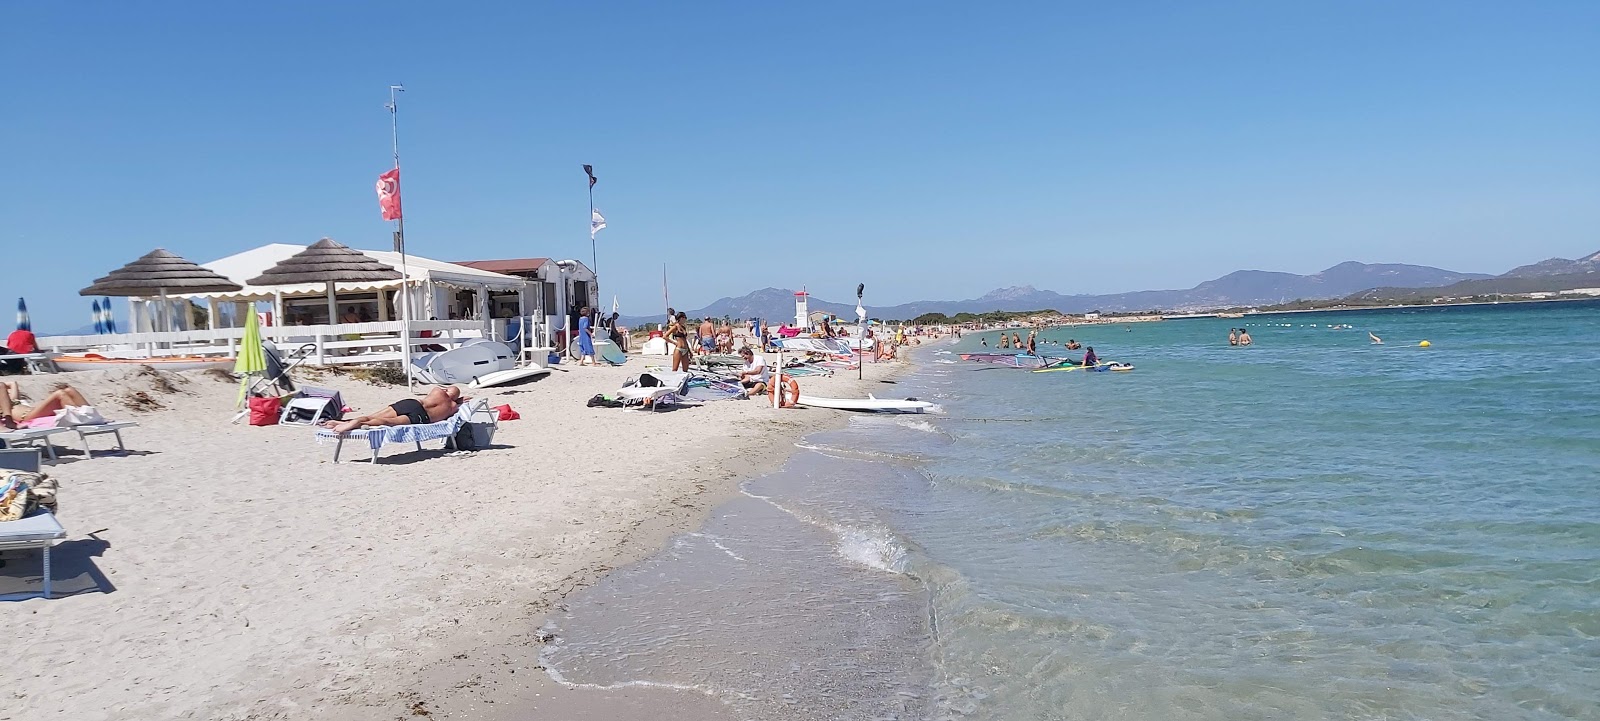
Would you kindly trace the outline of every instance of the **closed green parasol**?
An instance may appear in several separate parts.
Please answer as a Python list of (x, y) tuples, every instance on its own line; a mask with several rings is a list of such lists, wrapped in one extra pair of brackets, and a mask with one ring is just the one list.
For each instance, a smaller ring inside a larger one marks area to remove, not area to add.
[(266, 360), (261, 338), (258, 316), (252, 304), (249, 312), (233, 372), (241, 376), (239, 392), (235, 407), (243, 407), (252, 376), (266, 373)]

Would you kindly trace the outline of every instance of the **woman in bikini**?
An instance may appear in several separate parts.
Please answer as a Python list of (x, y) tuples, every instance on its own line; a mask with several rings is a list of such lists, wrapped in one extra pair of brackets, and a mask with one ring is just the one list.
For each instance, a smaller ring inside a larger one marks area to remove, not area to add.
[(688, 372), (692, 356), (692, 349), (689, 344), (688, 333), (686, 327), (687, 320), (686, 313), (679, 312), (664, 334), (669, 343), (673, 346), (671, 353), (671, 370)]
[(0, 424), (7, 428), (14, 428), (39, 418), (53, 415), (56, 411), (68, 406), (86, 406), (91, 405), (81, 393), (69, 386), (63, 386), (32, 406), (21, 404), (20, 391), (15, 383), (8, 381), (0, 392)]

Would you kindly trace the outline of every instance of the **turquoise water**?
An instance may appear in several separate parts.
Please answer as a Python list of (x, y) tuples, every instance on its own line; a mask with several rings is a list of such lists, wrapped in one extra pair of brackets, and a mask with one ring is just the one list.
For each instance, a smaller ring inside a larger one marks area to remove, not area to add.
[[(1163, 719), (1600, 719), (1600, 303), (1572, 303), (1173, 321), (1052, 331), (1048, 338), (1076, 337), (1108, 359), (1135, 363), (1134, 373), (1043, 373), (946, 361), (978, 345), (978, 336), (918, 350), (922, 368), (894, 390), (941, 403), (940, 416), (858, 418), (848, 430), (814, 435), (783, 472), (747, 484), (747, 497), (720, 511), (700, 533), (575, 599), (549, 663), (572, 683), (657, 683), (721, 695), (746, 718)], [(1257, 342), (1248, 349), (1225, 345), (1229, 326), (1247, 325)]]

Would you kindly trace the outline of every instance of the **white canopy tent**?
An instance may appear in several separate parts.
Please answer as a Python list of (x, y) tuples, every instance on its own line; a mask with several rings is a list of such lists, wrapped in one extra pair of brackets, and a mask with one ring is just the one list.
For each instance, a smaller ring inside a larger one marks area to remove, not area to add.
[[(522, 278), (408, 254), (406, 266), (408, 275), (406, 285), (411, 296), (412, 307), (418, 320), (449, 313), (440, 311), (449, 304), (444, 301), (443, 290), (451, 288), (476, 292), (477, 298), (471, 314), (486, 319), (488, 291), (509, 291), (521, 293), (527, 289), (528, 281)], [(213, 310), (218, 302), (248, 302), (270, 300), (274, 302), (274, 324), (284, 324), (284, 298), (322, 298), (327, 288), (322, 284), (275, 286), (253, 286), (245, 284), (244, 280), (256, 277), (285, 259), (303, 250), (304, 246), (289, 244), (268, 244), (201, 265), (242, 285), (241, 290), (232, 292), (172, 295), (208, 304)], [(335, 294), (365, 294), (400, 289), (401, 280), (335, 284)], [(360, 252), (394, 268), (401, 268), (400, 255), (391, 251), (361, 250)], [(385, 304), (377, 303), (380, 315), (387, 316)]]

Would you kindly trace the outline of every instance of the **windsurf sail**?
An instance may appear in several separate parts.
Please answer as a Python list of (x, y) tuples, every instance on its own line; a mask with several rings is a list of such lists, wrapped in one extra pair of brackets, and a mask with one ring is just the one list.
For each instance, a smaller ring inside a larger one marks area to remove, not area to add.
[(973, 353), (964, 353), (959, 356), (963, 361), (979, 362), (1019, 368), (1039, 368), (1058, 364), (1069, 360), (1064, 358), (1021, 354)]

